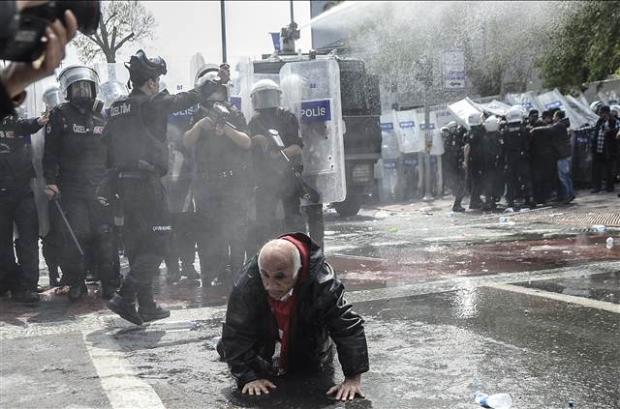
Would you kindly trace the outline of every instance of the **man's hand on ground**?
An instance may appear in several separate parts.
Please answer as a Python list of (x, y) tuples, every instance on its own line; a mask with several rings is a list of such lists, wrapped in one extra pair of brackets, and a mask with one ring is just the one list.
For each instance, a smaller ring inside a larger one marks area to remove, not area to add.
[(254, 395), (269, 394), (271, 389), (275, 389), (277, 387), (273, 383), (268, 380), (264, 379), (259, 379), (248, 383), (243, 386), (242, 390), (242, 394)]
[(361, 397), (364, 397), (361, 390), (361, 375), (357, 375), (352, 377), (346, 378), (341, 384), (331, 387), (327, 393), (327, 395), (331, 395), (335, 393), (336, 400), (340, 400), (344, 401), (349, 400), (353, 400), (357, 394)]

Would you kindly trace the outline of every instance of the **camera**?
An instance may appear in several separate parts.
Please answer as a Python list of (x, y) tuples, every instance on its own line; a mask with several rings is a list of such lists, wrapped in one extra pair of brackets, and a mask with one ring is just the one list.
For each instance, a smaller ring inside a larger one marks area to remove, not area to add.
[(45, 43), (41, 40), (45, 35), (45, 30), (49, 24), (58, 19), (64, 24), (64, 14), (66, 10), (71, 10), (77, 19), (79, 31), (87, 35), (95, 33), (98, 27), (101, 16), (100, 0), (84, 0), (78, 1), (62, 0), (60, 1), (53, 1), (37, 6), (24, 9), (16, 18), (18, 19), (17, 28), (14, 33), (5, 40), (0, 42), (0, 59), (29, 62), (37, 60), (44, 53)]

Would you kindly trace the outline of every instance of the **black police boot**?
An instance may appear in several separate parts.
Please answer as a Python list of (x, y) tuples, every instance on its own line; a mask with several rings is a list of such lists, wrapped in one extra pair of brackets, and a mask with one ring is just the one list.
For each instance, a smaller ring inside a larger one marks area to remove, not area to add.
[(70, 301), (76, 301), (82, 297), (83, 296), (88, 294), (88, 290), (86, 284), (83, 280), (79, 280), (72, 284), (70, 287), (68, 295)]
[(152, 288), (151, 286), (145, 286), (140, 288), (137, 295), (138, 301), (138, 313), (144, 322), (149, 322), (166, 318), (170, 316), (170, 311), (158, 306), (154, 300)]
[(39, 293), (26, 290), (22, 290), (12, 293), (12, 300), (21, 303), (30, 304), (34, 304), (40, 302), (40, 298)]
[(135, 302), (129, 300), (129, 299), (121, 297), (119, 294), (115, 294), (106, 304), (108, 308), (118, 315), (122, 318), (136, 325), (142, 325), (143, 321), (141, 317), (136, 310)]
[(142, 325), (143, 321), (136, 309), (135, 298), (136, 300), (136, 285), (128, 279), (125, 279), (122, 284), (117, 294), (116, 294), (106, 303), (107, 307), (122, 318), (136, 325)]

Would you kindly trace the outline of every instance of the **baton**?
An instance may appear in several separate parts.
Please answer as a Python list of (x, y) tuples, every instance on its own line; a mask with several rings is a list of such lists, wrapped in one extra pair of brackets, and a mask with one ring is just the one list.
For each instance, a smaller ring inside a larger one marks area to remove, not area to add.
[(53, 200), (55, 204), (57, 209), (61, 216), (71, 236), (73, 241), (79, 252), (82, 257), (84, 257), (84, 253), (82, 248), (76, 236), (74, 231), (71, 226), (66, 216), (66, 215), (61, 206), (58, 198), (55, 198), (51, 200)]

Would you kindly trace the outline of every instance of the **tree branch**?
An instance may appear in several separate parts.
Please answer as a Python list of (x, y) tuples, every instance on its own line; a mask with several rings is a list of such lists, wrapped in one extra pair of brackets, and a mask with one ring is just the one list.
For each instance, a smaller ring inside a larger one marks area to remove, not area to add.
[[(91, 41), (96, 45), (100, 47), (101, 47), (101, 42), (94, 37), (95, 36), (87, 35), (83, 35), (83, 36)], [(86, 43), (84, 43), (84, 46), (86, 46)]]
[(131, 33), (121, 40), (118, 44), (114, 49), (115, 50), (117, 50), (121, 48), (124, 44), (126, 42), (134, 37), (134, 33), (133, 32)]
[(117, 33), (117, 29), (116, 25), (113, 29), (111, 42), (110, 43), (110, 48), (113, 50), (117, 49), (115, 47)]
[(111, 20), (117, 16), (117, 13), (115, 12), (113, 13), (105, 20), (104, 25), (108, 25), (110, 21)]

